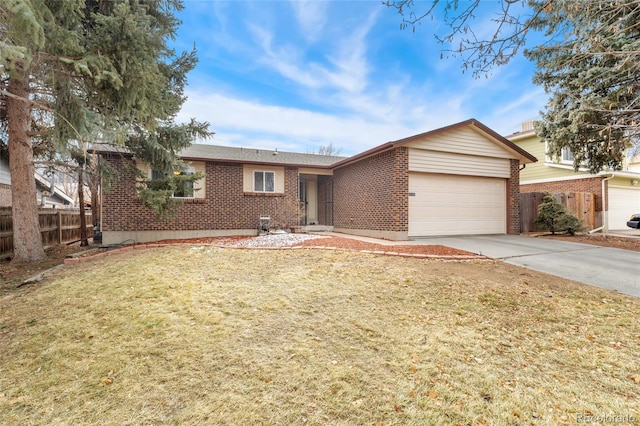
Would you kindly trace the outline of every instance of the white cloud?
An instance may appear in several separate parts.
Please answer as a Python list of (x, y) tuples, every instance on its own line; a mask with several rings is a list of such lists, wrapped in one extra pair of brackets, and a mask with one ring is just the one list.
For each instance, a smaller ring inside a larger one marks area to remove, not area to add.
[(258, 57), (257, 61), (266, 66), (274, 70), (286, 78), (297, 83), (309, 88), (319, 88), (325, 85), (324, 72), (321, 66), (315, 63), (311, 63), (304, 67), (299, 64), (304, 63), (302, 50), (294, 45), (285, 45), (277, 47), (273, 47), (273, 34), (266, 29), (255, 25), (249, 25), (248, 28), (253, 35), (254, 39), (262, 49), (262, 57)]
[(504, 135), (510, 134), (519, 131), (521, 122), (540, 118), (539, 113), (543, 108), (547, 101), (548, 97), (542, 88), (538, 87), (532, 87), (510, 102), (497, 109), (492, 111), (488, 119), (491, 123), (490, 124), (494, 130)]
[(364, 111), (355, 111), (349, 114), (337, 115), (265, 103), (202, 90), (188, 92), (188, 98), (177, 120), (184, 122), (193, 117), (198, 120), (211, 122), (211, 130), (217, 133), (208, 143), (232, 146), (239, 146), (302, 152), (315, 151), (317, 147), (331, 143), (342, 150), (342, 154), (349, 155), (355, 154), (392, 140), (396, 140), (465, 120), (472, 117), (460, 106), (465, 100), (456, 96), (446, 100), (436, 99), (419, 104), (411, 102), (403, 102), (401, 97), (391, 106), (392, 114), (385, 118), (368, 114)]
[(215, 93), (207, 93), (198, 91), (188, 93), (188, 100), (183, 107), (177, 121), (184, 122), (193, 117), (198, 120), (210, 122), (212, 131), (218, 133), (210, 143), (227, 145), (259, 147), (257, 141), (268, 140), (271, 144), (262, 148), (277, 148), (306, 152), (309, 146), (319, 146), (332, 142), (334, 146), (342, 148), (343, 154), (354, 154), (391, 140), (395, 140), (410, 135), (414, 129), (401, 123), (368, 121), (365, 116), (339, 116), (299, 109), (244, 100)]
[(367, 38), (377, 19), (379, 8), (368, 15), (361, 25), (355, 27), (353, 31), (339, 38), (336, 48), (336, 54), (329, 57), (329, 59), (336, 69), (336, 72), (330, 73), (329, 78), (333, 82), (334, 86), (351, 92), (358, 92), (364, 90), (368, 84), (368, 75), (370, 67), (367, 60)]
[(305, 89), (319, 89), (345, 91), (351, 93), (364, 91), (368, 84), (369, 65), (367, 61), (367, 50), (366, 37), (376, 21), (378, 13), (376, 9), (358, 26), (351, 32), (341, 32), (336, 36), (333, 32), (330, 37), (327, 33), (322, 41), (326, 51), (326, 56), (311, 60), (306, 55), (305, 46), (287, 41), (280, 44), (274, 37), (274, 33), (266, 28), (257, 25), (249, 24), (248, 28), (253, 35), (255, 42), (262, 48), (262, 57), (257, 58), (259, 62), (277, 72), (286, 78), (302, 86), (301, 91)]
[(319, 146), (331, 143), (345, 155), (355, 154), (391, 140), (396, 140), (474, 117), (503, 135), (518, 129), (520, 122), (535, 117), (544, 104), (545, 96), (527, 81), (530, 70), (519, 61), (497, 70), (489, 78), (474, 79), (469, 75), (463, 75), (455, 61), (429, 61), (428, 55), (434, 46), (403, 34), (399, 36), (384, 29), (388, 23), (378, 21), (384, 9), (364, 8), (360, 13), (347, 18), (328, 14), (331, 2), (293, 3), (292, 7), (297, 25), (283, 27), (291, 22), (272, 10), (258, 21), (259, 7), (251, 3), (252, 13), (239, 25), (233, 26), (234, 18), (220, 17), (224, 34), (220, 42), (213, 43), (216, 67), (198, 69), (187, 91), (188, 98), (178, 118), (182, 122), (191, 117), (211, 123), (211, 130), (217, 133), (208, 143), (223, 145), (305, 152), (316, 151)]
[(315, 41), (322, 32), (327, 22), (327, 16), (326, 14), (329, 3), (328, 2), (313, 0), (294, 0), (289, 3), (292, 7), (298, 24), (303, 34), (308, 41)]

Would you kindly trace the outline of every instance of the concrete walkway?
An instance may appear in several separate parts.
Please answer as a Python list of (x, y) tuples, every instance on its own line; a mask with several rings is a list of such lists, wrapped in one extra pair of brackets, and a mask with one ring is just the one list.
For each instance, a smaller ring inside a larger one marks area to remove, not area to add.
[(507, 263), (532, 269), (568, 279), (634, 296), (640, 297), (640, 253), (638, 252), (556, 240), (516, 235), (494, 235), (455, 237), (428, 237), (406, 241), (388, 241), (336, 233), (325, 233), (329, 235), (356, 239), (384, 245), (405, 244), (440, 245), (463, 250), (501, 260)]

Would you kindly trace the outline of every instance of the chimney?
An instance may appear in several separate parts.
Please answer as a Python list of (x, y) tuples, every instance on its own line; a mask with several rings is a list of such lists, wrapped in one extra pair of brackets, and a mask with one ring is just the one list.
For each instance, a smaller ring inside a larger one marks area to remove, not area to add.
[(530, 120), (521, 123), (521, 132), (533, 131), (535, 128), (534, 129), (534, 124), (536, 120)]

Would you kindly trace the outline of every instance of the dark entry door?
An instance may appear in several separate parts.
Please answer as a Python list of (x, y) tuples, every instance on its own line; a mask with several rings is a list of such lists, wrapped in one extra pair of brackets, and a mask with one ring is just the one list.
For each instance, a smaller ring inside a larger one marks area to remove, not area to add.
[(299, 225), (307, 225), (308, 211), (308, 189), (307, 180), (301, 176), (299, 179), (299, 191), (298, 195), (299, 201)]

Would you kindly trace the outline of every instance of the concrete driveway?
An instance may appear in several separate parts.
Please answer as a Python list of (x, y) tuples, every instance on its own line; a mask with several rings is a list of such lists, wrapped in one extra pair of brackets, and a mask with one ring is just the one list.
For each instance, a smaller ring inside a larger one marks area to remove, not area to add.
[(540, 238), (515, 235), (486, 235), (484, 236), (447, 237), (427, 237), (413, 240), (414, 244), (436, 244), (473, 252), (501, 260), (508, 263), (548, 273), (553, 275), (635, 296), (640, 297), (640, 253), (632, 251)]

